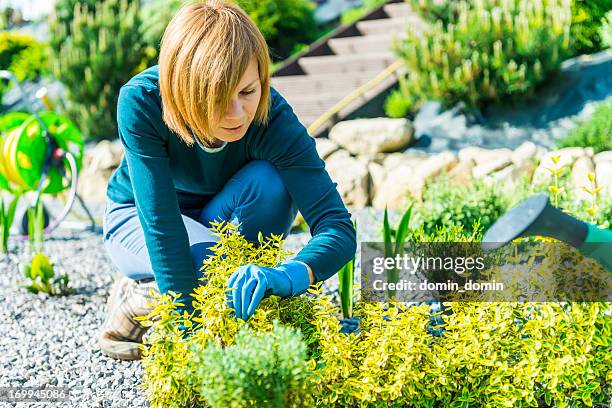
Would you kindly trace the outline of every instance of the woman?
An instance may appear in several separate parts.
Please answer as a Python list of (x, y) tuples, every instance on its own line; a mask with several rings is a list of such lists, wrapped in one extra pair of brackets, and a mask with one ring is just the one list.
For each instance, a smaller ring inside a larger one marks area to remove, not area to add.
[(248, 15), (237, 6), (217, 0), (184, 6), (168, 25), (162, 40), (158, 65), (139, 73), (121, 88), (118, 103), (118, 129), (125, 156), (109, 181), (103, 229), (104, 242), (110, 258), (124, 276), (114, 284), (108, 303), (108, 316), (100, 334), (101, 351), (115, 359), (140, 359), (139, 345), (145, 330), (133, 317), (146, 314), (149, 289), (181, 293), (183, 302), (192, 310), (190, 294), (198, 284), (199, 270), (216, 239), (209, 230), (211, 221), (227, 220), (237, 225), (247, 240), (256, 242), (258, 233), (287, 235), (299, 208), (310, 228), (312, 239), (295, 257), (272, 268), (244, 264), (231, 275), (227, 285), (233, 289), (227, 300), (237, 318), (248, 319), (264, 297), (273, 294), (283, 297), (300, 295), (312, 284), (329, 278), (354, 256), (356, 248), (355, 232), (346, 209), (315, 148), (315, 143), (283, 97), (270, 86), (269, 55), (265, 40)]

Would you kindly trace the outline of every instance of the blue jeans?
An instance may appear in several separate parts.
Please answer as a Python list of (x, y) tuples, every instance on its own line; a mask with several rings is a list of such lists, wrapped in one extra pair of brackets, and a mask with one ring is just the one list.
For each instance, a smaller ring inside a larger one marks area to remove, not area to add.
[[(261, 160), (254, 160), (246, 164), (230, 178), (221, 191), (202, 208), (180, 211), (188, 235), (191, 254), (195, 270), (199, 270), (207, 253), (207, 248), (217, 242), (218, 238), (212, 234), (210, 221), (228, 221), (235, 225), (241, 224), (238, 230), (248, 241), (256, 242), (260, 230), (264, 237), (272, 233), (287, 236), (298, 211), (286, 188), (277, 170), (271, 163)], [(134, 203), (123, 204), (117, 203), (108, 198), (103, 219), (103, 239), (106, 250), (111, 260), (121, 273), (130, 278), (139, 280), (155, 278), (145, 241), (144, 233), (137, 214), (137, 210)]]

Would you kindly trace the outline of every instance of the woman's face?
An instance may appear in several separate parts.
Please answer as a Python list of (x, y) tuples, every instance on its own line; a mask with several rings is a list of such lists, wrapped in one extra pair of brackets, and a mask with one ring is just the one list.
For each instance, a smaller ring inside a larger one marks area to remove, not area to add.
[(261, 96), (261, 86), (256, 58), (252, 58), (246, 70), (237, 87), (232, 94), (230, 104), (227, 110), (218, 124), (213, 127), (213, 134), (216, 139), (228, 142), (233, 142), (241, 139), (245, 134), (257, 110)]

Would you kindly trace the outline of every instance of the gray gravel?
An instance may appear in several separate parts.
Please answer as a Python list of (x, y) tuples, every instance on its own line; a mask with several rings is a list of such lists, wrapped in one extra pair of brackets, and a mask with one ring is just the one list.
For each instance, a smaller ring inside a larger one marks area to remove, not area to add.
[[(0, 260), (0, 339), (0, 386), (24, 387), (29, 386), (61, 386), (73, 389), (71, 400), (67, 403), (48, 403), (43, 406), (90, 407), (147, 407), (148, 403), (142, 392), (136, 388), (141, 382), (142, 370), (140, 362), (117, 361), (102, 355), (97, 344), (97, 333), (105, 317), (106, 311), (105, 303), (112, 283), (118, 273), (107, 256), (103, 245), (101, 230), (94, 232), (83, 230), (58, 229), (46, 239), (43, 253), (50, 255), (58, 274), (67, 273), (76, 293), (66, 297), (51, 297), (31, 294), (20, 287), (24, 282), (18, 270), (18, 262), (25, 260), (27, 253), (27, 241), (10, 240), (10, 254)], [(358, 240), (379, 240), (382, 212), (367, 209), (351, 211), (358, 220)], [(309, 233), (295, 233), (288, 237), (285, 248), (297, 252), (309, 239)], [(338, 279), (332, 278), (326, 284), (328, 291), (334, 294)], [(31, 406), (43, 404), (0, 402), (0, 406)], [(94, 214), (100, 215), (102, 207), (93, 205)], [(398, 215), (393, 212), (391, 219), (396, 222)]]

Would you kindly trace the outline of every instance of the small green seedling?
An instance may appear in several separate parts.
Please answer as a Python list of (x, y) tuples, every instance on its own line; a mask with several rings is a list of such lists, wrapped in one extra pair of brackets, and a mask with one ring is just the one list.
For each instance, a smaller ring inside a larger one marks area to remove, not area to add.
[[(355, 258), (353, 258), (338, 272), (339, 288), (340, 301), (342, 310), (343, 318), (352, 318), (354, 301), (353, 296), (354, 278), (355, 262)], [(356, 219), (353, 223), (355, 230), (357, 229)]]
[[(384, 254), (384, 258), (394, 258), (398, 255), (403, 255), (404, 251), (404, 243), (409, 234), (409, 225), (412, 212), (413, 204), (411, 204), (402, 217), (398, 225), (397, 229), (392, 229), (389, 224), (387, 207), (385, 207), (383, 226)], [(387, 271), (387, 283), (397, 283), (399, 279), (399, 271), (395, 267)], [(395, 297), (395, 289), (388, 289), (388, 295), (391, 299)]]
[(22, 264), (20, 267), (22, 274), (31, 281), (28, 285), (24, 286), (28, 291), (36, 294), (41, 292), (51, 295), (66, 295), (74, 292), (73, 288), (69, 287), (69, 279), (67, 273), (56, 277), (53, 265), (49, 258), (45, 255), (41, 253), (35, 253), (30, 262)]
[(8, 252), (8, 240), (10, 233), (10, 231), (15, 215), (17, 204), (22, 193), (17, 193), (13, 198), (10, 204), (5, 208), (4, 198), (0, 197), (0, 251), (5, 254), (9, 253)]
[(41, 252), (44, 239), (44, 215), (42, 201), (39, 199), (35, 205), (27, 209), (28, 225), (28, 233), (30, 253)]

